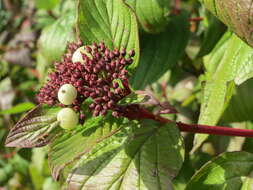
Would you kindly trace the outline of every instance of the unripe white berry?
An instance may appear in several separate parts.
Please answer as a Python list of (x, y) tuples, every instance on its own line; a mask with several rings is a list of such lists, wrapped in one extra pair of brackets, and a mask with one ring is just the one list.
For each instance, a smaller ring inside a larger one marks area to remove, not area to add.
[(75, 87), (73, 85), (69, 84), (65, 84), (61, 86), (58, 92), (58, 99), (61, 103), (65, 105), (69, 105), (72, 104), (75, 99), (76, 99), (77, 95), (77, 91)]
[(73, 53), (72, 60), (73, 63), (79, 62), (84, 64), (84, 60), (83, 59), (82, 54), (86, 54), (89, 58), (92, 58), (92, 55), (85, 50), (85, 46), (83, 46), (79, 48)]
[(64, 108), (60, 110), (57, 115), (57, 121), (61, 122), (60, 123), (60, 126), (64, 129), (70, 129), (68, 130), (72, 129), (77, 126), (78, 122), (78, 114), (74, 112), (71, 108)]

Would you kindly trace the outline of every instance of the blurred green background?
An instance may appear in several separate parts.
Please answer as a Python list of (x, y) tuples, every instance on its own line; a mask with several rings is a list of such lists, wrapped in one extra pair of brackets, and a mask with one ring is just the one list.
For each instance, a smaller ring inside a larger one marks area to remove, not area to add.
[[(4, 142), (9, 130), (20, 118), (27, 111), (36, 105), (36, 93), (41, 86), (53, 60), (58, 60), (65, 49), (67, 42), (75, 40), (76, 32), (75, 28), (76, 18), (76, 0), (0, 0), (0, 190), (55, 190), (60, 189), (60, 184), (52, 179), (48, 163), (47, 147), (28, 149), (6, 148)], [(203, 75), (205, 69), (202, 57), (210, 52), (226, 30), (225, 26), (202, 7), (197, 0), (181, 0), (181, 7), (188, 11), (192, 18), (200, 18), (200, 21), (189, 21), (190, 35), (181, 43), (189, 43), (180, 60), (173, 60), (174, 67), (167, 69), (162, 68), (162, 77), (156, 81), (151, 80), (152, 84), (148, 88), (153, 91), (158, 99), (169, 101), (180, 113), (172, 118), (187, 123), (197, 123), (200, 107), (200, 101), (202, 94), (201, 89), (206, 76)], [(227, 137), (211, 136), (195, 154), (189, 154), (193, 146), (193, 134), (182, 133), (185, 139), (186, 151), (186, 160), (180, 173), (173, 182), (176, 190), (183, 190), (186, 184), (194, 173), (205, 163), (221, 152), (242, 150), (252, 152), (253, 140), (239, 137)], [(251, 113), (253, 108), (251, 99), (252, 79), (237, 88), (230, 104), (219, 125), (252, 129), (252, 115), (246, 115), (242, 112)], [(174, 27), (170, 35), (160, 36), (173, 41)], [(144, 32), (140, 30), (144, 44), (150, 37), (143, 36)], [(160, 47), (160, 39), (152, 36), (151, 40), (157, 41), (157, 46)], [(149, 59), (148, 54), (142, 50), (143, 55)], [(140, 76), (141, 80), (139, 86), (143, 84), (143, 76)], [(237, 106), (246, 105), (249, 109)], [(170, 60), (166, 61), (170, 64)]]
[[(75, 1), (71, 0), (30, 0), (26, 1), (20, 0), (0, 0), (0, 190), (42, 190), (56, 190), (60, 188), (59, 184), (52, 179), (48, 165), (47, 156), (47, 148), (26, 149), (8, 148), (4, 147), (4, 143), (8, 131), (26, 111), (34, 107), (36, 103), (35, 93), (40, 87), (45, 78), (48, 67), (53, 59), (57, 59), (57, 57), (52, 57), (48, 53), (45, 57), (45, 52), (51, 52), (51, 48), (56, 50), (53, 55), (59, 57), (64, 50), (67, 41), (72, 40), (75, 32), (73, 23), (75, 22)], [(49, 35), (53, 33), (60, 38), (54, 42), (60, 42), (51, 44)], [(43, 47), (50, 43), (49, 49)]]

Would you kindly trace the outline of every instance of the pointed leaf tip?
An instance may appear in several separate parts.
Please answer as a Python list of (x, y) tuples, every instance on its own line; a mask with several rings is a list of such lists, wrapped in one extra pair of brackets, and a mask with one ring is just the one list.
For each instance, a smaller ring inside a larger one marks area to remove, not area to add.
[(48, 114), (44, 111), (41, 104), (40, 104), (30, 111), (21, 119), (18, 122), (10, 131), (7, 137), (5, 144), (6, 147), (15, 147), (24, 148), (39, 147), (47, 145), (59, 130), (57, 127), (58, 127), (58, 123), (56, 119), (56, 115), (54, 113)]

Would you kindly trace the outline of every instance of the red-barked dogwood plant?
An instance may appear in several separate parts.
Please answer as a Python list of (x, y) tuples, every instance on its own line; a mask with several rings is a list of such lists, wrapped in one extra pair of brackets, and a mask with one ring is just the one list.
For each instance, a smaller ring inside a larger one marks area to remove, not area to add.
[[(21, 135), (26, 129), (26, 125), (37, 120), (35, 119), (27, 121), (32, 116), (41, 111), (42, 104), (51, 107), (61, 107), (62, 109), (57, 111), (57, 123), (64, 129), (72, 129), (79, 124), (84, 124), (86, 116), (84, 112), (88, 113), (92, 113), (89, 117), (105, 116), (110, 110), (110, 115), (117, 118), (123, 117), (140, 120), (145, 119), (149, 119), (163, 123), (173, 122), (156, 114), (154, 114), (143, 107), (143, 103), (139, 104), (135, 104), (122, 105), (117, 103), (132, 93), (133, 93), (129, 85), (129, 76), (127, 68), (133, 61), (135, 54), (134, 50), (127, 52), (125, 48), (121, 50), (116, 48), (111, 50), (105, 46), (104, 42), (96, 43), (85, 45), (80, 41), (76, 43), (70, 43), (67, 48), (67, 52), (62, 57), (61, 62), (54, 62), (54, 70), (48, 74), (48, 78), (45, 84), (40, 90), (37, 96), (39, 104), (35, 109), (31, 111), (13, 127), (6, 141), (6, 146), (19, 146), (24, 147), (41, 146), (47, 144), (51, 135), (47, 133), (40, 138), (25, 140), (22, 144), (19, 138), (20, 145), (16, 143), (16, 137)], [(177, 121), (177, 125), (181, 131), (233, 136), (242, 136), (253, 137), (252, 130), (234, 129), (215, 126), (197, 125), (188, 125)], [(142, 96), (142, 99), (155, 99), (150, 93), (138, 91), (136, 93)], [(167, 113), (176, 113), (175, 109), (170, 106), (165, 109)], [(87, 106), (86, 110), (82, 109), (83, 104)], [(158, 105), (164, 109), (160, 103), (155, 103)], [(38, 143), (32, 141), (43, 141)], [(155, 102), (151, 100), (146, 102)], [(42, 118), (36, 118), (39, 120)]]
[[(24, 116), (11, 130), (6, 141), (6, 146), (13, 147), (40, 147), (50, 143), (51, 151), (49, 160), (53, 175), (55, 179), (59, 179), (60, 173), (66, 165), (70, 165), (76, 162), (80, 156), (91, 151), (94, 146), (108, 137), (113, 135), (123, 128), (122, 126), (128, 126), (123, 120), (138, 122), (147, 121), (157, 122), (160, 125), (172, 123), (182, 131), (223, 135), (252, 137), (253, 133), (251, 130), (227, 128), (218, 126), (192, 125), (172, 121), (161, 116), (161, 113), (177, 113), (173, 107), (161, 103), (153, 97), (151, 93), (143, 91), (133, 91), (130, 86), (129, 79), (128, 66), (132, 64), (135, 54), (134, 50), (127, 52), (125, 48), (119, 49), (110, 49), (102, 42), (89, 45), (84, 45), (81, 41), (77, 43), (70, 43), (60, 62), (54, 62), (54, 69), (49, 74), (46, 82), (40, 90), (37, 96), (39, 105)], [(59, 153), (65, 148), (69, 148), (70, 154), (75, 155), (69, 157), (63, 153)], [(155, 115), (149, 107), (159, 107), (161, 111)], [(72, 185), (71, 180), (75, 182), (75, 175), (70, 175), (69, 180)], [(134, 134), (130, 139), (138, 138), (142, 133), (138, 134)], [(122, 122), (120, 127), (116, 127), (115, 120)], [(93, 133), (89, 132), (90, 128), (95, 125)], [(69, 139), (70, 144), (60, 144)], [(91, 119), (100, 117), (99, 121)], [(74, 150), (78, 146), (78, 151)]]

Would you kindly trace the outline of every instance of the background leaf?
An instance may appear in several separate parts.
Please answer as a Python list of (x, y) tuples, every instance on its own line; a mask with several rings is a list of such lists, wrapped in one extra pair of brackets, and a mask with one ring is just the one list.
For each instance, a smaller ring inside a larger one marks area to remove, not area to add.
[(134, 92), (132, 92), (132, 93), (128, 95), (120, 101), (119, 102), (118, 104), (121, 105), (137, 104), (139, 104), (147, 102), (150, 98), (151, 97), (146, 96), (148, 95), (138, 94)]
[(50, 25), (43, 29), (42, 33), (39, 40), (38, 45), (41, 53), (44, 57), (49, 65), (53, 61), (59, 61), (61, 57), (61, 56), (65, 50), (67, 43), (73, 41), (74, 39), (74, 25), (76, 20), (75, 17), (75, 11), (70, 11), (72, 12), (67, 13), (61, 17), (51, 25)]
[[(237, 77), (241, 75), (244, 70), (243, 68), (248, 67), (249, 64), (253, 65), (252, 64), (253, 49), (245, 43), (235, 35), (230, 36), (229, 34), (225, 34), (221, 42), (217, 44), (216, 48), (205, 58), (205, 65), (207, 69), (206, 78), (201, 106), (201, 110), (198, 122), (201, 124), (216, 125), (228, 104), (233, 92), (234, 87), (234, 83), (237, 83)], [(196, 134), (194, 142), (195, 146), (194, 149), (198, 148), (202, 143), (209, 136), (204, 134)]]
[(253, 46), (252, 29), (252, 17), (252, 3), (251, 1), (239, 0), (235, 1), (227, 0), (219, 1), (221, 0), (200, 0), (209, 10), (223, 22), (244, 41), (252, 46)]
[(145, 3), (143, 1), (137, 0), (125, 0), (126, 3), (132, 7), (135, 12), (142, 27), (146, 32), (154, 33), (158, 33), (166, 29), (166, 25), (168, 24), (169, 19), (169, 15), (172, 8), (171, 5), (171, 0), (146, 0)]
[(226, 29), (225, 25), (218, 19), (212, 14), (208, 11), (206, 11), (205, 21), (206, 21), (208, 26), (204, 32), (204, 38), (203, 40), (199, 51), (197, 57), (201, 57), (211, 52), (211, 51), (215, 46), (220, 39), (224, 33)]
[(54, 8), (60, 1), (61, 0), (35, 0), (35, 4), (37, 8), (42, 9), (49, 10)]
[(26, 103), (21, 103), (14, 106), (12, 108), (0, 111), (0, 114), (15, 114), (27, 111), (35, 107), (35, 105), (33, 103), (29, 102), (24, 102)]
[(56, 114), (58, 109), (54, 109), (47, 113), (46, 114), (41, 105), (38, 105), (33, 109), (26, 114), (16, 125), (12, 128), (7, 137), (5, 146), (10, 147), (25, 147), (27, 148), (44, 146), (45, 145), (55, 136), (59, 129), (58, 127), (58, 123), (56, 118)]
[(183, 54), (186, 46), (188, 42), (189, 35), (188, 14), (184, 12), (178, 16), (172, 17), (172, 18), (165, 31), (159, 34), (155, 35), (147, 34), (143, 34), (141, 38), (141, 44), (142, 50), (139, 64), (137, 68), (135, 73), (132, 78), (131, 81), (133, 88), (138, 89), (143, 89), (147, 85), (152, 83), (159, 79), (167, 70), (172, 68)]
[(82, 156), (80, 161), (75, 164), (72, 171), (69, 175), (67, 180), (69, 189), (74, 189), (78, 190), (85, 189), (127, 189), (125, 190), (140, 189), (145, 190), (172, 189), (172, 185), (171, 180), (178, 172), (181, 167), (184, 158), (183, 143), (177, 128), (172, 124), (160, 126), (147, 120), (147, 123), (143, 127), (139, 128), (132, 126), (130, 131), (122, 131), (105, 140), (100, 143), (89, 153)]
[(222, 121), (227, 122), (240, 122), (252, 120), (253, 107), (252, 96), (252, 91), (253, 79), (249, 79), (244, 83), (237, 87), (225, 112), (222, 116)]
[(107, 46), (112, 49), (115, 48), (122, 49), (120, 48), (125, 47), (127, 51), (134, 49), (136, 53), (134, 59), (134, 63), (129, 66), (130, 70), (135, 68), (137, 66), (139, 57), (139, 47), (138, 28), (136, 18), (134, 13), (129, 7), (124, 4), (123, 0), (103, 0), (105, 1), (97, 0), (79, 0), (78, 19), (78, 27), (81, 38), (85, 44), (91, 44), (94, 42), (99, 42), (104, 41)]
[(253, 155), (249, 153), (245, 152), (230, 152), (222, 154), (206, 164), (195, 174), (187, 185), (186, 190), (196, 190), (194, 189), (208, 190), (212, 189), (221, 190), (227, 189), (228, 190), (248, 190), (252, 189), (253, 185), (252, 173), (253, 169)]

